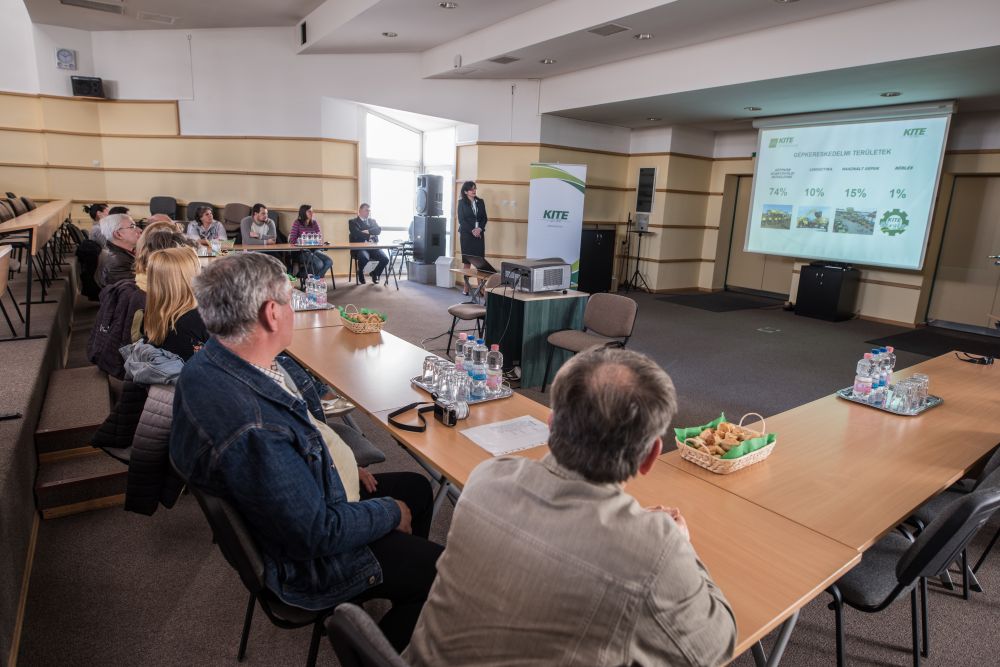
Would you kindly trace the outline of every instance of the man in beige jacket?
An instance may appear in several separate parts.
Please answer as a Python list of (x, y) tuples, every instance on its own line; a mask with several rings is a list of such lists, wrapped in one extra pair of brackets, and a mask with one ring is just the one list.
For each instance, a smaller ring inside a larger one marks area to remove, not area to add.
[(628, 478), (650, 471), (660, 453), (664, 434), (676, 409), (675, 389), (666, 373), (644, 355), (619, 349), (599, 348), (576, 355), (558, 374), (551, 392), (550, 454), (539, 462), (513, 456), (486, 461), (473, 472), (455, 510), (445, 552), (438, 563), (438, 574), (404, 657), (416, 666), (497, 665), (717, 665), (730, 659), (737, 633), (731, 608), (694, 553), (683, 517), (673, 508), (643, 508), (622, 489)]

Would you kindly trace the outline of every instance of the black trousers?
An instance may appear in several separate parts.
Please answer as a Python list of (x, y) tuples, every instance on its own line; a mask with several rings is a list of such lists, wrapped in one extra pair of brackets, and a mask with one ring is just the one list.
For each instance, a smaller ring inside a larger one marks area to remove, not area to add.
[(381, 566), (383, 581), (359, 596), (358, 601), (373, 599), (389, 599), (393, 606), (378, 624), (395, 649), (400, 652), (407, 646), (436, 574), (436, 562), (443, 551), (443, 547), (427, 540), (432, 519), (433, 497), (429, 481), (418, 473), (400, 472), (375, 474), (378, 485), (375, 493), (369, 493), (362, 487), (361, 498), (389, 497), (406, 503), (412, 514), (412, 536), (395, 530), (368, 545)]
[(357, 261), (357, 279), (359, 284), (364, 283), (364, 277), (362, 271), (369, 261), (377, 261), (378, 265), (371, 273), (372, 280), (377, 283), (379, 280), (389, 261), (388, 257), (381, 249), (354, 250)]

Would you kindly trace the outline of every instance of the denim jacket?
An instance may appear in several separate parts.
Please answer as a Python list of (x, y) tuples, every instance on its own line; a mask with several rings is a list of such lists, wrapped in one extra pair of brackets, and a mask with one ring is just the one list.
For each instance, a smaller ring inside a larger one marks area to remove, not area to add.
[(277, 359), (301, 391), (304, 400), (295, 397), (213, 338), (184, 367), (175, 394), (170, 452), (174, 464), (193, 486), (231, 501), (247, 523), (264, 556), (266, 585), (285, 602), (316, 611), (352, 598), (382, 581), (382, 571), (368, 544), (394, 530), (401, 517), (398, 505), (389, 497), (349, 503), (321, 435), (310, 422), (307, 410), (320, 419), (324, 417), (314, 385), (300, 367), (284, 358)]

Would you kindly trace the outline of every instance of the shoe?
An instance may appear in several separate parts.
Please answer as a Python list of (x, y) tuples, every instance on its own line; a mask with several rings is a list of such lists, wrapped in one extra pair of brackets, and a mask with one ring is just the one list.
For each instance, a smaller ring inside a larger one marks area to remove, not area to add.
[(354, 410), (356, 406), (342, 397), (338, 397), (333, 399), (322, 400), (321, 403), (325, 416), (332, 417), (340, 416)]

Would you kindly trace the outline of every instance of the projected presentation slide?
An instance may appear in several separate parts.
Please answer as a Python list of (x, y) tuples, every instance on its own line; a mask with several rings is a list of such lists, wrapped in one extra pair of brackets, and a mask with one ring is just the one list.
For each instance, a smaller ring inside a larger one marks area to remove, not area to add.
[(948, 115), (837, 124), (761, 129), (745, 251), (822, 260), (909, 269), (921, 268), (947, 131)]

